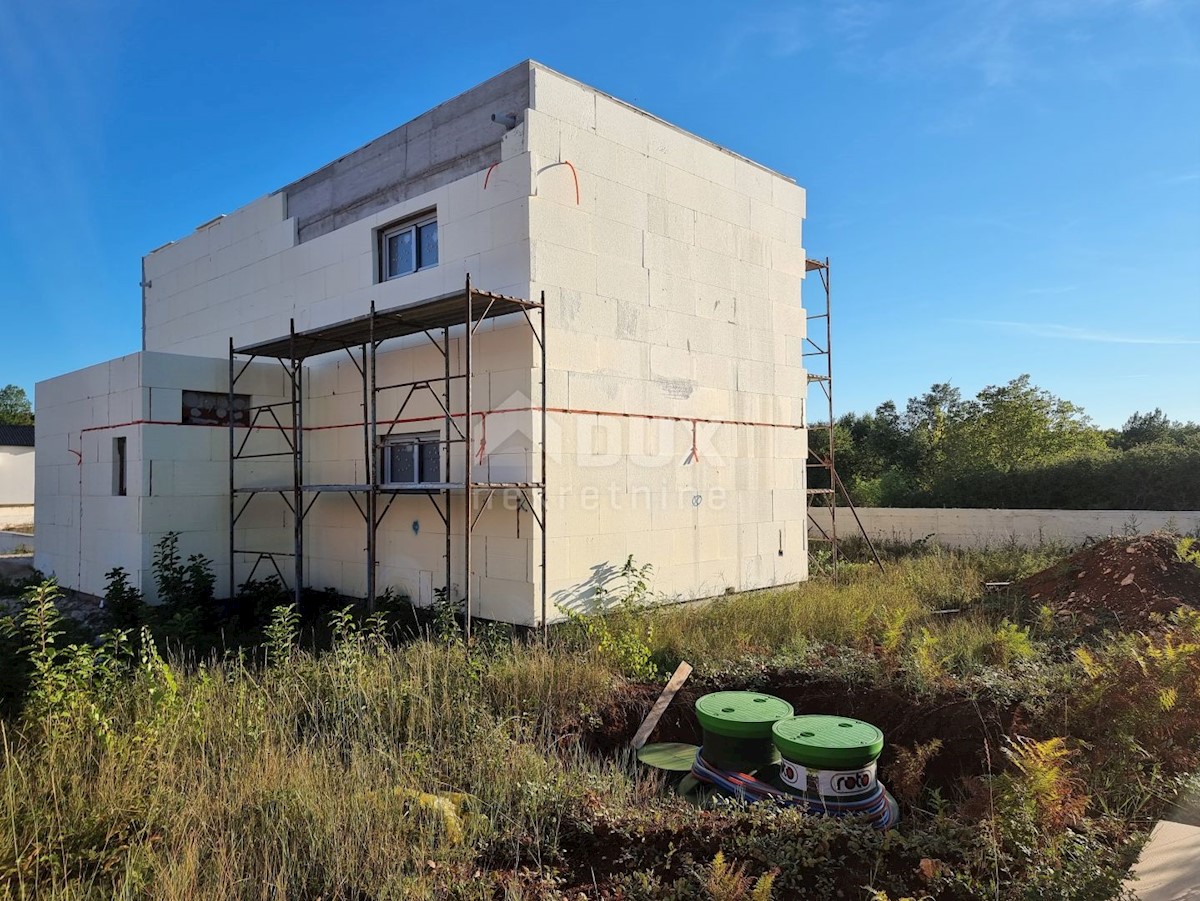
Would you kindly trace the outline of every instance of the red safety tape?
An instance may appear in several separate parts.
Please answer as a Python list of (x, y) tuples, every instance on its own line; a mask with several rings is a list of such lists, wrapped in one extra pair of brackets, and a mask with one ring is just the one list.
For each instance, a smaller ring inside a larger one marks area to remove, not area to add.
[[(804, 426), (786, 423), (718, 419), (569, 408), (547, 407), (546, 412), (567, 415), (601, 416), (652, 421), (664, 421), (690, 423), (692, 428), (692, 462), (699, 462), (697, 424), (729, 425), (750, 427), (801, 430)], [(87, 427), (80, 431), (80, 436), (88, 432), (147, 425), (180, 426), (191, 428), (228, 428), (228, 424), (187, 424), (171, 421), (145, 419)], [(540, 412), (541, 408), (529, 406), (478, 411), (471, 413), (481, 418), (481, 439), (478, 457), (481, 464), (486, 453), (486, 428), (487, 416), (514, 413)], [(445, 419), (445, 413), (426, 416), (379, 420), (378, 425), (390, 426), (432, 421)], [(362, 427), (365, 423), (361, 422), (303, 426), (300, 431), (311, 432)], [(255, 425), (252, 430), (292, 432), (289, 426)], [(68, 448), (69, 452), (76, 455), (82, 464), (82, 453)], [(451, 413), (452, 418), (462, 418), (465, 413)]]
[[(789, 423), (650, 414), (571, 408), (546, 407), (546, 412), (568, 415), (587, 415), (688, 423), (693, 425), (693, 431), (697, 424), (707, 424), (802, 430), (805, 426)], [(175, 421), (147, 420), (133, 420), (127, 422), (88, 427), (81, 430), (81, 434), (86, 432), (144, 425), (185, 426), (191, 428), (228, 428), (228, 424), (186, 424)], [(379, 425), (396, 425), (446, 419), (444, 413), (424, 416), (377, 420)], [(334, 424), (303, 426), (301, 430), (307, 432), (362, 427), (365, 423), (360, 421)], [(473, 411), (472, 415), (483, 416), (513, 413), (540, 412), (541, 407), (524, 407), (495, 409), (486, 411)], [(291, 431), (291, 426), (255, 425), (254, 430), (277, 431)], [(453, 418), (461, 418), (466, 414), (460, 412), (451, 414)]]

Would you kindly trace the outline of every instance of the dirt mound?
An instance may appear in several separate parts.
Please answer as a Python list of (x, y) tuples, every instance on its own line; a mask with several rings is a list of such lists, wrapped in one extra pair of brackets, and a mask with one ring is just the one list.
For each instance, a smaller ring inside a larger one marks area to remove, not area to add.
[(1079, 617), (1084, 623), (1113, 624), (1125, 629), (1145, 627), (1153, 614), (1167, 614), (1182, 605), (1200, 607), (1200, 567), (1180, 560), (1176, 552), (1176, 539), (1168, 535), (1155, 534), (1128, 538), (1111, 538), (1083, 549), (1057, 564), (1016, 584), (1030, 599), (1044, 603), (1059, 615)]

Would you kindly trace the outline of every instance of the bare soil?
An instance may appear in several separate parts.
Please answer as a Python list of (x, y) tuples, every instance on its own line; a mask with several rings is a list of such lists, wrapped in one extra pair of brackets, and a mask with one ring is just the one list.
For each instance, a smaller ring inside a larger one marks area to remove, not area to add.
[(1180, 560), (1176, 552), (1176, 539), (1163, 533), (1127, 538), (1111, 538), (1085, 548), (1055, 565), (1024, 579), (1015, 586), (1031, 599), (1047, 606), (1059, 616), (1075, 618), (1084, 626), (1116, 626), (1125, 630), (1144, 628), (1151, 624), (1155, 615), (1166, 615), (1181, 606), (1200, 607), (1200, 567)]
[[(989, 756), (995, 764), (1002, 736), (1011, 732), (1017, 711), (956, 694), (919, 699), (889, 686), (850, 685), (821, 676), (768, 670), (747, 679), (721, 679), (719, 685), (695, 678), (678, 693), (653, 733), (649, 741), (702, 744), (702, 732), (694, 712), (695, 699), (713, 690), (758, 690), (778, 696), (792, 704), (797, 713), (841, 715), (862, 719), (879, 727), (885, 734), (885, 748), (880, 760), (880, 776), (886, 783), (888, 769), (900, 748), (910, 749), (937, 739), (943, 747), (927, 762), (926, 785), (945, 791), (967, 792), (966, 782), (990, 771)], [(627, 744), (662, 688), (654, 685), (632, 685), (600, 713), (599, 722), (581, 735), (585, 746), (598, 753), (612, 754)]]

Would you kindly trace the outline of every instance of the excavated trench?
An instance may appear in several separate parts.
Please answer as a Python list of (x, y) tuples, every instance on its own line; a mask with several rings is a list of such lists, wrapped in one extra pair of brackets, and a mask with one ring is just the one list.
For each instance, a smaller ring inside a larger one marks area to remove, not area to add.
[[(693, 709), (697, 697), (714, 690), (754, 690), (776, 695), (792, 704), (797, 713), (850, 716), (870, 722), (884, 731), (885, 748), (880, 760), (880, 776), (886, 782), (898, 749), (911, 749), (938, 739), (942, 747), (926, 762), (925, 785), (945, 792), (962, 792), (965, 781), (989, 772), (989, 758), (997, 766), (1002, 736), (1011, 732), (1016, 709), (1005, 709), (988, 702), (955, 695), (916, 698), (896, 688), (849, 684), (806, 674), (775, 672), (745, 680), (723, 679), (718, 685), (694, 679), (677, 694), (649, 740), (701, 744), (701, 730)], [(662, 689), (657, 685), (633, 685), (612, 701), (580, 736), (583, 745), (598, 754), (613, 754), (628, 743)]]

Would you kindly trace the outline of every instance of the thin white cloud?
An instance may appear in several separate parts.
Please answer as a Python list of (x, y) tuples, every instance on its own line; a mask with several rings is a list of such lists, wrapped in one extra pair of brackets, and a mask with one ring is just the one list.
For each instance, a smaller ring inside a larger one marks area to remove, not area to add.
[(785, 58), (795, 56), (811, 45), (813, 36), (804, 28), (801, 8), (795, 4), (786, 3), (773, 5), (762, 11), (742, 16), (739, 22), (727, 32), (721, 55), (723, 71), (736, 67), (746, 55)]
[[(939, 76), (948, 73), (968, 73), (986, 88), (1002, 88), (1057, 79), (1113, 80), (1118, 72), (1136, 68), (1167, 66), (1193, 68), (1200, 64), (1200, 55), (1183, 17), (1184, 4), (1170, 0), (992, 0), (983, 4), (958, 0), (916, 0), (902, 19), (916, 28), (913, 37), (895, 38), (906, 32), (897, 28), (895, 18), (884, 17), (870, 0), (845, 0), (835, 6), (830, 31), (840, 38), (846, 30), (852, 39), (845, 42), (852, 66), (907, 77), (914, 75)], [(1127, 37), (1148, 30), (1164, 36), (1163, 44), (1153, 56), (1144, 52), (1141, 42)], [(1120, 44), (1107, 37), (1116, 29), (1126, 38)], [(1063, 53), (1064, 46), (1077, 48), (1077, 53)]]
[(953, 320), (962, 323), (991, 327), (1041, 338), (1074, 341), (1117, 344), (1143, 345), (1180, 346), (1200, 345), (1200, 338), (1153, 336), (1105, 332), (1083, 327), (1068, 326), (1059, 324), (1001, 320)]

